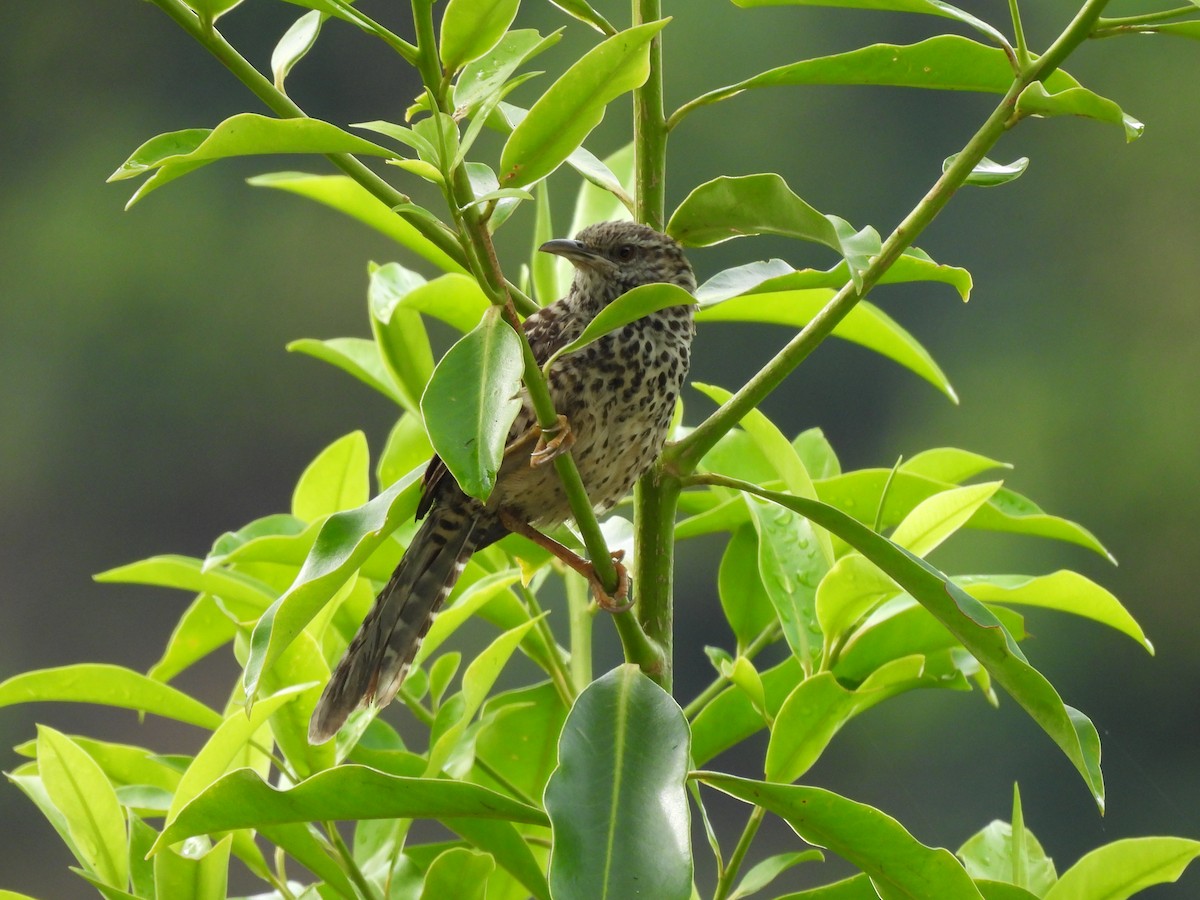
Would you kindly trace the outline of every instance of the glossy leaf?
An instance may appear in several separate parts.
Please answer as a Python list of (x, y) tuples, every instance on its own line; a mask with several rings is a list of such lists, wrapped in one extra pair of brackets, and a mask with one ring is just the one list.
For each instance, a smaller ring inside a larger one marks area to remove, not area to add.
[(819, 663), (824, 642), (815, 611), (816, 586), (829, 566), (822, 554), (812, 521), (747, 496), (746, 500), (758, 538), (758, 561), (762, 583), (773, 605), (785, 639), (806, 672), (811, 672)]
[(106, 664), (77, 664), (62, 667), (37, 670), (13, 676), (0, 684), (0, 707), (23, 703), (52, 701), (92, 703), (146, 712), (209, 729), (217, 728), (223, 719), (219, 714), (186, 694), (134, 671), (118, 666)]
[(1044, 900), (1090, 900), (1099, 896), (1109, 900), (1123, 900), (1150, 886), (1176, 882), (1193, 860), (1200, 856), (1200, 842), (1177, 837), (1144, 837), (1116, 841), (1088, 853), (1062, 875), (1044, 895)]
[(945, 447), (923, 451), (903, 461), (899, 467), (899, 471), (951, 484), (959, 484), (968, 479), (984, 472), (996, 469), (1012, 469), (1011, 465), (979, 454), (957, 448)]
[(508, 31), (487, 54), (465, 66), (454, 88), (454, 107), (471, 109), (486, 99), (498, 93), (504, 84), (519, 66), (560, 40), (562, 33), (561, 29), (552, 33), (544, 38), (531, 28)]
[(282, 92), (286, 78), (294, 66), (312, 49), (320, 32), (325, 17), (319, 10), (312, 10), (298, 18), (280, 40), (272, 52), (271, 65), (275, 87)]
[(718, 591), (723, 611), (741, 649), (750, 643), (775, 620), (775, 612), (760, 576), (758, 564), (758, 537), (753, 525), (745, 524), (734, 530), (722, 556), (718, 573)]
[[(731, 687), (719, 694), (698, 713), (692, 723), (692, 752), (695, 765), (703, 765), (717, 755), (765, 727), (766, 723), (760, 713), (754, 708), (747, 695), (739, 689)], [(803, 673), (795, 657), (788, 658), (760, 674), (768, 712), (774, 716), (786, 698), (801, 680)]]
[(369, 500), (369, 450), (364, 432), (354, 431), (340, 438), (322, 450), (300, 476), (292, 496), (292, 515), (301, 520), (310, 521), (338, 512), (360, 506)]
[(455, 72), (464, 65), (485, 55), (498, 44), (515, 17), (519, 6), (519, 0), (449, 0), (443, 15), (440, 38), (440, 55), (443, 67), (448, 72)]
[(255, 697), (264, 670), (270, 667), (295, 637), (399, 524), (413, 515), (418, 500), (420, 471), (414, 471), (362, 506), (330, 515), (322, 526), (316, 540), (293, 584), (262, 614), (253, 631), (243, 681), (246, 697)]
[(420, 900), (444, 900), (451, 897), (463, 900), (484, 900), (489, 878), (495, 869), (495, 863), (490, 855), (463, 848), (451, 848), (439, 855), (430, 865), (426, 873)]
[(451, 272), (464, 272), (466, 270), (421, 234), (415, 227), (348, 176), (334, 175), (321, 176), (295, 172), (282, 172), (263, 175), (248, 179), (248, 184), (283, 190), (303, 196), (342, 212), (392, 239), (444, 271)]
[(850, 552), (837, 560), (818, 585), (816, 596), (816, 612), (826, 643), (826, 653), (830, 652), (834, 642), (842, 638), (857, 621), (888, 599), (901, 592), (897, 584), (876, 566), (857, 552)]
[(609, 102), (642, 84), (649, 74), (649, 43), (668, 21), (660, 20), (639, 25), (614, 35), (589, 51), (575, 63), (539, 98), (523, 121), (515, 127), (501, 153), (500, 180), (503, 186), (522, 186), (534, 183), (554, 171), (599, 123)]
[(1068, 87), (1057, 90), (1049, 90), (1041, 82), (1034, 82), (1025, 89), (1017, 99), (1017, 112), (1021, 115), (1050, 116), (1069, 115), (1082, 116), (1118, 125), (1123, 128), (1128, 143), (1141, 136), (1145, 127), (1143, 123), (1124, 113), (1116, 103), (1079, 86)]
[(173, 824), (162, 833), (156, 846), (174, 843), (194, 835), (296, 822), (377, 818), (436, 818), (476, 817), (542, 825), (548, 824), (542, 811), (473, 784), (449, 780), (393, 776), (360, 765), (343, 765), (318, 774), (282, 791), (263, 781), (255, 772), (243, 769), (229, 773), (212, 784), (182, 809)]
[(200, 167), (223, 158), (249, 155), (291, 153), (351, 153), (392, 157), (392, 151), (317, 119), (305, 118), (280, 119), (249, 113), (242, 113), (225, 120), (203, 136), (197, 143), (193, 141), (204, 129), (191, 129), (176, 134), (176, 147), (162, 136), (142, 145), (108, 178), (111, 182), (153, 173), (137, 190), (127, 205), (131, 206), (154, 189)]
[(324, 340), (302, 339), (290, 342), (285, 346), (288, 351), (304, 354), (334, 365), (383, 394), (397, 404), (401, 404), (401, 397), (382, 361), (378, 347), (372, 339), (350, 337)]
[[(1029, 161), (1028, 157), (1021, 157), (1009, 164), (997, 163), (985, 157), (977, 163), (965, 180), (963, 184), (985, 187), (999, 186), (1013, 181), (1020, 177), (1028, 167)], [(943, 163), (943, 172), (949, 169), (957, 157), (956, 153), (945, 159)]]
[(683, 288), (671, 283), (656, 283), (641, 285), (629, 290), (607, 305), (592, 319), (577, 338), (555, 352), (542, 368), (548, 372), (555, 361), (563, 356), (577, 351), (606, 335), (618, 330), (633, 322), (666, 308), (694, 304), (696, 299)]
[(981, 506), (989, 500), (1001, 486), (1002, 482), (990, 482), (982, 484), (949, 489), (925, 499), (907, 514), (891, 535), (891, 540), (918, 556), (925, 557), (969, 520)]
[(932, 897), (983, 900), (962, 866), (947, 850), (930, 848), (920, 843), (893, 818), (878, 810), (819, 788), (764, 783), (717, 773), (704, 772), (697, 775), (704, 783), (747, 802), (761, 806), (785, 819), (801, 838), (816, 846), (829, 849), (866, 873), (885, 900), (927, 900)]
[[(832, 331), (834, 336), (860, 344), (906, 367), (935, 386), (956, 403), (957, 397), (946, 376), (929, 354), (909, 333), (877, 307), (867, 301), (860, 301)], [(697, 324), (724, 321), (760, 322), (802, 328), (819, 313), (833, 296), (833, 290), (824, 288), (805, 290), (792, 290), (740, 296), (699, 311), (696, 317)]]
[(493, 307), (477, 327), (457, 342), (439, 362), (421, 399), (421, 407), (430, 441), (461, 488), (469, 495), (485, 501), (493, 490), (511, 425), (521, 407), (517, 395), (520, 388), (523, 365), (520, 338), (501, 317), (499, 308)]
[(1012, 883), (1028, 890), (1036, 896), (1043, 897), (1057, 879), (1054, 863), (1046, 854), (1037, 838), (1026, 831), (1020, 841), (1015, 838), (1013, 826), (997, 819), (975, 834), (956, 851), (972, 878)]
[(745, 483), (737, 486), (742, 490), (770, 500), (811, 519), (854, 547), (922, 603), (969, 651), (1050, 736), (1080, 772), (1099, 807), (1103, 809), (1104, 794), (1099, 762), (1100, 740), (1093, 724), (1081, 713), (1064, 705), (1053, 686), (1029, 664), (1015, 641), (994, 614), (927, 563), (879, 535), (841, 511), (819, 502), (767, 490)]
[(68, 737), (43, 724), (38, 727), (38, 769), (48, 797), (64, 817), (74, 845), (81, 861), (103, 884), (124, 889), (128, 876), (125, 818), (114, 789), (96, 762)]
[(184, 844), (180, 851), (170, 847), (163, 848), (154, 856), (154, 872), (156, 896), (176, 898), (180, 900), (224, 900), (227, 896), (228, 865), (233, 836), (228, 835), (213, 846), (191, 846), (190, 842)]
[(1014, 575), (970, 576), (959, 577), (954, 580), (972, 596), (984, 602), (1033, 606), (1057, 610), (1097, 621), (1128, 635), (1153, 654), (1154, 648), (1136, 621), (1113, 594), (1081, 574), (1066, 569), (1048, 575), (1035, 577)]
[(421, 284), (414, 284), (395, 301), (398, 308), (417, 311), (437, 318), (461, 332), (467, 333), (477, 326), (490, 304), (477, 282), (469, 276), (451, 273)]
[(559, 745), (559, 764), (546, 787), (545, 805), (552, 823), (554, 846), (550, 863), (550, 883), (555, 900), (610, 900), (641, 895), (666, 900), (687, 900), (691, 896), (692, 866), (685, 780), (689, 766), (688, 725), (676, 703), (633, 665), (624, 665), (599, 678), (581, 693), (566, 720)]

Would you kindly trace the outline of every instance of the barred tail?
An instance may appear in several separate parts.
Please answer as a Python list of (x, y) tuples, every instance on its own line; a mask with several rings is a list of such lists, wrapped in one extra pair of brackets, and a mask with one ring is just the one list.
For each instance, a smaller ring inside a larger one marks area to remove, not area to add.
[(370, 701), (382, 707), (394, 698), (429, 627), (475, 549), (494, 540), (486, 526), (464, 510), (447, 505), (431, 511), (339, 663), (318, 702), (310, 722), (309, 741), (313, 744), (323, 743), (335, 735), (352, 711)]

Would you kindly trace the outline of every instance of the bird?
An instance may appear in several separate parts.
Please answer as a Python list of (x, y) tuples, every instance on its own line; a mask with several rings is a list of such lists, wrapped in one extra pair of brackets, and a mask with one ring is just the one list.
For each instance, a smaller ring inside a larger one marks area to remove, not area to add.
[[(689, 363), (694, 332), (693, 305), (671, 306), (645, 316), (553, 362), (546, 379), (560, 424), (551, 432), (541, 430), (525, 387), (517, 394), (521, 404), (510, 431), (495, 486), (486, 503), (465, 494), (436, 455), (426, 469), (416, 517), (424, 520), (327, 683), (310, 720), (309, 743), (320, 744), (334, 737), (352, 711), (369, 703), (380, 709), (394, 698), (428, 629), (472, 554), (514, 531), (569, 553), (539, 531), (565, 523), (572, 515), (559, 475), (548, 461), (569, 447), (596, 513), (605, 513), (621, 500), (662, 451)], [(634, 221), (618, 220), (589, 225), (571, 239), (555, 239), (542, 244), (538, 250), (567, 259), (574, 269), (568, 294), (533, 313), (524, 322), (524, 331), (539, 366), (574, 339), (605, 306), (636, 286), (666, 282), (695, 293), (695, 274), (679, 243), (667, 235)], [(622, 582), (615, 598), (605, 598), (593, 571), (590, 578), (598, 597), (617, 609), (628, 584), (615, 554)]]

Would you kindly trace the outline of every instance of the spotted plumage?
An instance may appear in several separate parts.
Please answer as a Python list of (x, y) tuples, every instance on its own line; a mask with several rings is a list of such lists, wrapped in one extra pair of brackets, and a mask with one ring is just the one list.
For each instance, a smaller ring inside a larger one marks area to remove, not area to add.
[[(354, 709), (368, 701), (382, 707), (394, 697), (429, 626), (472, 553), (505, 536), (500, 514), (543, 529), (559, 524), (571, 517), (566, 496), (554, 466), (530, 464), (531, 443), (519, 440), (537, 425), (527, 394), (521, 390), (522, 405), (509, 434), (509, 443), (520, 448), (506, 455), (487, 505), (465, 495), (436, 456), (430, 463), (417, 515), (425, 520), (325, 688), (310, 724), (309, 740), (317, 744), (332, 737)], [(574, 439), (571, 452), (597, 512), (611, 510), (661, 451), (688, 366), (694, 327), (692, 306), (676, 306), (646, 316), (555, 362), (547, 379), (556, 411), (567, 419)], [(691, 267), (675, 240), (645, 226), (629, 222), (606, 222), (584, 228), (573, 241), (550, 241), (542, 249), (568, 258), (575, 270), (568, 296), (532, 314), (524, 324), (529, 343), (539, 364), (577, 337), (601, 309), (627, 291), (642, 284), (670, 282), (694, 293), (696, 285)]]

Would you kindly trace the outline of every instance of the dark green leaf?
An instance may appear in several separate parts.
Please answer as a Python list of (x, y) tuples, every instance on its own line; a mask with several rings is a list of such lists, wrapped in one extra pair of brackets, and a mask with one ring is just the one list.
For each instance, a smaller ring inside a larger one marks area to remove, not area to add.
[(928, 900), (932, 898), (982, 898), (967, 873), (949, 851), (942, 848), (932, 849), (918, 842), (895, 819), (876, 809), (819, 788), (764, 783), (717, 773), (699, 773), (701, 781), (747, 802), (759, 805), (785, 819), (798, 835), (810, 843), (833, 851), (866, 873), (884, 900)]
[(841, 244), (834, 223), (795, 194), (779, 174), (767, 173), (734, 177), (722, 176), (694, 188), (671, 216), (666, 231), (686, 246), (704, 247), (742, 236), (770, 234), (817, 242), (840, 252)]
[(520, 338), (502, 318), (498, 307), (493, 307), (477, 327), (457, 342), (439, 362), (421, 399), (421, 407), (430, 441), (462, 489), (470, 496), (486, 501), (494, 486), (510, 427), (521, 406), (517, 394), (520, 387), (523, 364)]
[(581, 693), (566, 720), (559, 746), (559, 764), (546, 787), (545, 804), (553, 825), (554, 847), (550, 865), (550, 882), (555, 900), (618, 900), (639, 895), (664, 900), (687, 900), (691, 897), (692, 867), (685, 779), (689, 764), (689, 738), (686, 720), (672, 699), (633, 665), (621, 666), (596, 681)]
[(566, 71), (540, 98), (510, 136), (501, 154), (500, 181), (504, 186), (522, 186), (534, 183), (554, 171), (602, 119), (607, 104), (619, 96), (641, 85), (649, 74), (649, 46), (652, 39), (665, 26), (667, 19), (636, 26), (611, 37), (589, 51)]

